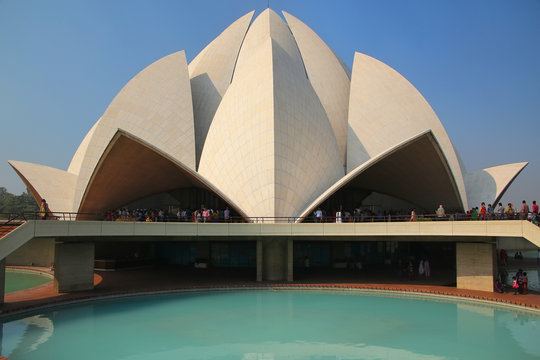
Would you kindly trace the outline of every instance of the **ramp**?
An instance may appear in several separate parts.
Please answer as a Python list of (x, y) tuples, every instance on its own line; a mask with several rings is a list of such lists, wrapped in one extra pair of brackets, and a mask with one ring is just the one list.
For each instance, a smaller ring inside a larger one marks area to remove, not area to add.
[(0, 260), (4, 259), (10, 254), (29, 241), (34, 238), (35, 228), (35, 222), (31, 221), (26, 223), (4, 225), (0, 226)]

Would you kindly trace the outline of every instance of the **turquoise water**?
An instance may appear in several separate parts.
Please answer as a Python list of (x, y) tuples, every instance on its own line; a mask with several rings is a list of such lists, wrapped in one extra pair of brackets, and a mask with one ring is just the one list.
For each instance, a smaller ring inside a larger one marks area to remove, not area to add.
[(465, 302), (433, 301), (410, 297), (376, 296), (355, 292), (272, 291), (268, 290), (195, 293), (145, 297), (91, 303), (57, 309), (3, 323), (2, 354), (12, 360), (25, 359), (127, 359), (131, 360), (192, 359), (230, 359), (253, 360), (288, 359), (534, 359), (540, 358), (540, 316), (533, 313)]
[(44, 284), (52, 280), (52, 278), (42, 275), (15, 271), (7, 270), (6, 272), (5, 289), (5, 293), (9, 293), (21, 290), (30, 288)]

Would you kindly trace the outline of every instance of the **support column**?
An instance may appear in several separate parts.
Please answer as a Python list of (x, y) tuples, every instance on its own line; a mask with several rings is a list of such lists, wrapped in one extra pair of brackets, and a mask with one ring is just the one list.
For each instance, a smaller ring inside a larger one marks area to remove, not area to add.
[(260, 282), (261, 281), (263, 280), (263, 274), (262, 270), (263, 264), (263, 248), (262, 239), (258, 239), (256, 242), (256, 267), (257, 265), (256, 281)]
[(94, 281), (94, 260), (95, 248), (94, 243), (68, 243), (56, 242), (55, 247), (55, 268), (54, 283), (55, 291), (60, 292), (70, 292), (88, 290), (92, 290)]
[(293, 239), (289, 237), (287, 247), (287, 281), (293, 282), (293, 248), (294, 250), (293, 243)]
[(5, 279), (6, 271), (5, 267), (6, 263), (6, 259), (5, 258), (1, 260), (0, 261), (0, 305), (4, 304), (5, 286)]
[(456, 243), (456, 256), (457, 288), (487, 291), (492, 292), (494, 287), (494, 281), (496, 273), (494, 260), (495, 248), (495, 244), (477, 243)]
[(198, 242), (197, 245), (197, 259), (201, 259), (207, 261), (209, 264), (211, 259), (210, 248), (210, 242), (205, 241), (203, 242)]
[(263, 280), (276, 281), (286, 281), (288, 278), (288, 239), (284, 238), (264, 238), (263, 241)]

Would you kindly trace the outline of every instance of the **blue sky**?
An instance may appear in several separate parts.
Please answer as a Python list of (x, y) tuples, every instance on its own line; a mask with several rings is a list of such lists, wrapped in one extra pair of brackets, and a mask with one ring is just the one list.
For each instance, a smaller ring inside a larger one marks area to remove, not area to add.
[[(518, 203), (522, 200), (540, 200), (540, 4), (539, 0), (441, 1), (426, 0), (406, 1), (350, 1), (270, 0), (270, 7), (278, 12), (285, 10), (306, 23), (351, 67), (355, 50), (377, 58), (400, 72), (422, 93), (438, 115), (469, 171), (508, 163), (526, 161), (531, 162), (509, 189), (502, 201)], [(43, 164), (65, 170), (83, 137), (123, 86), (141, 70), (159, 58), (184, 49), (189, 61), (233, 21), (252, 10), (258, 14), (267, 7), (267, 0), (130, 1), (108, 0), (79, 1), (0, 0), (0, 185), (17, 194), (25, 190), (24, 184), (6, 162), (11, 159)]]

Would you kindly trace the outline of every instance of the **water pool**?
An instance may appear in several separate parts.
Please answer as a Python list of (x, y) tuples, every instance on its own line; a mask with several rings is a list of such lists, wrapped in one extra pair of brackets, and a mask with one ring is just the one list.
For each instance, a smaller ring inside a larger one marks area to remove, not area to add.
[(41, 275), (36, 272), (26, 272), (8, 269), (6, 270), (5, 289), (5, 293), (9, 293), (26, 289), (41, 285), (53, 280), (51, 276)]
[(14, 320), (3, 320), (2, 354), (12, 360), (25, 359), (154, 359), (232, 359), (255, 360), (288, 359), (534, 359), (540, 358), (540, 314), (526, 311), (470, 302), (370, 294), (361, 292), (340, 292), (252, 290), (174, 294), (95, 302), (53, 309)]

